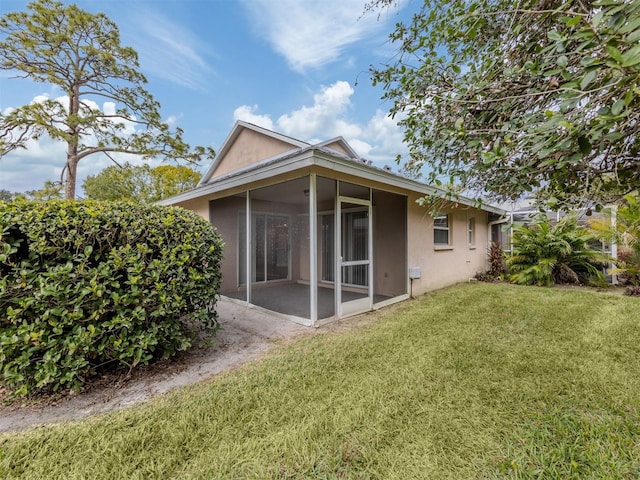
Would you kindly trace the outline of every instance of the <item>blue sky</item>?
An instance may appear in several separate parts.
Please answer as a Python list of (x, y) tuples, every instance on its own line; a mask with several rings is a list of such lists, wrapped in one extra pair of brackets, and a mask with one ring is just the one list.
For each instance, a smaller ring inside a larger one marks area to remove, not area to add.
[[(370, 65), (378, 66), (393, 57), (395, 49), (387, 40), (396, 22), (406, 19), (418, 5), (418, 0), (404, 1), (388, 10), (363, 14), (365, 0), (142, 0), (114, 1), (80, 0), (75, 3), (85, 10), (105, 13), (119, 26), (123, 45), (131, 46), (138, 52), (142, 71), (148, 79), (147, 89), (162, 106), (161, 112), (164, 120), (183, 128), (186, 141), (193, 145), (206, 145), (218, 150), (236, 120), (248, 121), (306, 141), (324, 140), (342, 135), (361, 156), (374, 161), (377, 166), (394, 165), (396, 154), (406, 154), (401, 131), (387, 113), (391, 105), (381, 100), (382, 88), (372, 86), (368, 70)], [(45, 139), (0, 159), (0, 189), (19, 191), (41, 188), (45, 180), (58, 180), (64, 161), (64, 145)], [(28, 103), (39, 97), (57, 98), (64, 94), (49, 85), (11, 78), (10, 72), (0, 72), (0, 111)], [(95, 174), (111, 164), (107, 157), (89, 156), (79, 164), (79, 188), (86, 175)], [(0, 14), (27, 9), (25, 0), (1, 0)], [(118, 159), (136, 163), (129, 155)]]

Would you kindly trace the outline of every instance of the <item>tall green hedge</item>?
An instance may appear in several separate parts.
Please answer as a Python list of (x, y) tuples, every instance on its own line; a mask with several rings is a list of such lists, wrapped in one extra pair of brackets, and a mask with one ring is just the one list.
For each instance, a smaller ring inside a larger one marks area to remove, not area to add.
[(0, 202), (0, 375), (6, 385), (17, 395), (68, 388), (79, 389), (88, 378), (107, 366), (122, 365), (132, 367), (188, 349), (201, 334), (213, 334), (218, 326), (215, 305), (221, 279), (222, 242), (214, 228), (192, 212), (180, 208), (112, 202), (52, 202)]

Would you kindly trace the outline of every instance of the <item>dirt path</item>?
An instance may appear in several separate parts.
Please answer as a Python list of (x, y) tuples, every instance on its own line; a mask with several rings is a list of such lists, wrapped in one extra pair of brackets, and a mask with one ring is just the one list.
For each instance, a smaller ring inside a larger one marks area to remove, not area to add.
[(176, 388), (201, 381), (225, 370), (257, 358), (279, 341), (317, 333), (317, 329), (301, 326), (282, 319), (240, 306), (223, 299), (218, 304), (218, 312), (222, 328), (217, 334), (215, 347), (198, 349), (183, 355), (175, 361), (167, 361), (136, 373), (128, 377), (115, 377), (85, 393), (60, 399), (55, 404), (33, 405), (0, 405), (0, 432), (16, 431), (37, 425), (80, 419), (91, 415), (127, 407), (164, 393)]

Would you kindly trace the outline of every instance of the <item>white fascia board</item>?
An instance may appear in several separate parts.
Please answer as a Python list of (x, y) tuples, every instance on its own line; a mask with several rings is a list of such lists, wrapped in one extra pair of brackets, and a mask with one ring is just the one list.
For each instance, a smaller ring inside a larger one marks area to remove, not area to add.
[[(300, 169), (316, 166), (375, 182), (426, 195), (436, 194), (445, 198), (446, 191), (429, 185), (410, 179), (349, 159), (336, 157), (328, 153), (311, 148), (303, 151), (299, 154), (292, 155), (288, 158), (276, 159), (270, 163), (261, 162), (261, 165), (253, 165), (240, 171), (233, 172), (211, 183), (158, 202), (163, 205), (170, 205), (226, 190), (236, 188), (263, 180), (273, 178)], [(462, 196), (456, 199), (447, 200), (501, 215), (505, 215), (507, 211), (500, 208), (485, 204), (479, 207), (474, 200)]]
[[(320, 166), (342, 173), (349, 174), (365, 179), (378, 182), (422, 194), (427, 195), (431, 195), (435, 194), (445, 198), (446, 191), (420, 182), (393, 174), (369, 165), (361, 164), (351, 161), (334, 158), (320, 152), (315, 155), (318, 160), (313, 164)], [(501, 215), (505, 215), (507, 211), (491, 205), (484, 204), (478, 208), (474, 200), (466, 197), (461, 196), (456, 199), (447, 199), (447, 200)]]
[(242, 171), (217, 179), (212, 183), (201, 186), (197, 188), (157, 202), (162, 205), (171, 205), (222, 191), (239, 187), (260, 181), (265, 179), (276, 178), (280, 175), (285, 174), (300, 169), (306, 168), (313, 165), (313, 154), (310, 150), (300, 155), (295, 156), (256, 168), (246, 169)]

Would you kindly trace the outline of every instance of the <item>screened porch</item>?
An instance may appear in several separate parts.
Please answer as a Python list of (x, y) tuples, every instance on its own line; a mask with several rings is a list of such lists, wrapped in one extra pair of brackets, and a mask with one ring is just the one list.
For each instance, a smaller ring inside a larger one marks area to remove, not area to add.
[(275, 312), (303, 324), (313, 325), (367, 311), (389, 303), (407, 298), (407, 200), (406, 196), (319, 175), (311, 174), (280, 183), (242, 191), (210, 201), (209, 206), (210, 219), (225, 241), (221, 295)]

